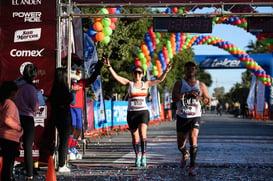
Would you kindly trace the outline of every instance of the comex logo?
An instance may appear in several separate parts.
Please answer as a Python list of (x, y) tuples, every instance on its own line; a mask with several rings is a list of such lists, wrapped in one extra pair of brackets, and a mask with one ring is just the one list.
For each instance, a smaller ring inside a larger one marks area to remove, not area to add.
[(13, 57), (42, 57), (42, 52), (43, 52), (45, 48), (44, 48), (40, 50), (23, 50), (13, 49), (10, 51), (10, 55)]
[(41, 35), (41, 28), (34, 28), (32, 29), (27, 29), (21, 30), (17, 30), (14, 35), (14, 42), (20, 42), (35, 41), (40, 39)]
[(14, 18), (18, 17), (19, 18), (24, 18), (24, 22), (42, 22), (41, 20), (42, 12), (13, 12), (12, 17)]

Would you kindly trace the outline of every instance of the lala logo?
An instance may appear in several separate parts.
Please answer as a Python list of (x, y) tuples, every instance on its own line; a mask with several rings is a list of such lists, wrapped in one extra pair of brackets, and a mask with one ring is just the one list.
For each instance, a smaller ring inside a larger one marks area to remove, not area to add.
[(41, 28), (34, 28), (32, 29), (27, 29), (21, 30), (17, 30), (14, 35), (14, 42), (21, 42), (36, 41), (40, 39), (41, 35)]

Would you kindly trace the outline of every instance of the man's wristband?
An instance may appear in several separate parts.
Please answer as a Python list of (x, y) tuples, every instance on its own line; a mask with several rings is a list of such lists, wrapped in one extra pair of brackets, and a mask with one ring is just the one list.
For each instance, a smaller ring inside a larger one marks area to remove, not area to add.
[(110, 67), (112, 66), (107, 66), (108, 69), (112, 68)]

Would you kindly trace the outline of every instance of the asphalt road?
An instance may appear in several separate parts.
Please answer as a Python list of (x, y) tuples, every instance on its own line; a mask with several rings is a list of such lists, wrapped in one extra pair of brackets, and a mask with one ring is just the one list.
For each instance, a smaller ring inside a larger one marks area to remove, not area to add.
[[(138, 168), (134, 167), (134, 155), (131, 143), (131, 135), (127, 132), (114, 132), (109, 136), (101, 136), (100, 140), (92, 138), (88, 139), (86, 150), (82, 160), (78, 160), (69, 162), (72, 169), (72, 173), (64, 174), (56, 173), (58, 180), (165, 180), (169, 181), (176, 180), (250, 180), (273, 180), (273, 121), (252, 120), (248, 119), (236, 118), (229, 114), (224, 114), (220, 117), (213, 113), (207, 113), (203, 115), (198, 143), (198, 152), (196, 162), (198, 175), (194, 177), (188, 175), (188, 167), (181, 169), (179, 165), (181, 154), (178, 150), (176, 142), (175, 121), (166, 121), (148, 128), (147, 168)], [(47, 167), (41, 167), (39, 173), (35, 178), (38, 180), (45, 180), (47, 171)], [(18, 181), (23, 175), (17, 174)], [(79, 151), (83, 152), (82, 147)]]

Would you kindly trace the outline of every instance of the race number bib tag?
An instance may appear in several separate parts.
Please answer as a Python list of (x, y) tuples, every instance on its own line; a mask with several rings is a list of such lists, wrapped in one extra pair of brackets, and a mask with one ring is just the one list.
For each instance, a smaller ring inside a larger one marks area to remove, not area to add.
[(139, 99), (135, 98), (131, 100), (131, 106), (134, 107), (140, 107), (145, 106), (145, 100), (141, 99)]
[(188, 107), (183, 107), (181, 111), (183, 114), (190, 115), (195, 115), (197, 111), (197, 110), (196, 106), (186, 106)]

